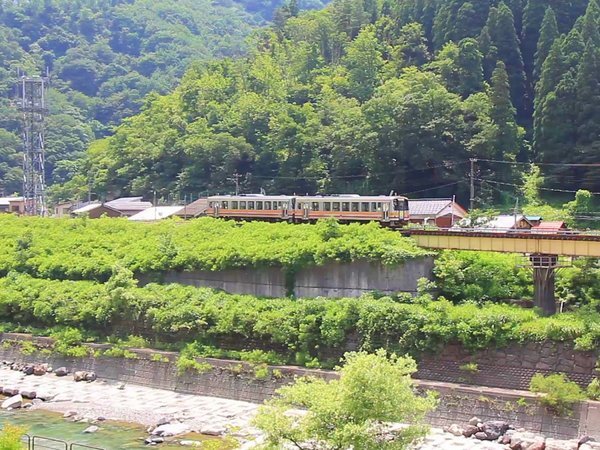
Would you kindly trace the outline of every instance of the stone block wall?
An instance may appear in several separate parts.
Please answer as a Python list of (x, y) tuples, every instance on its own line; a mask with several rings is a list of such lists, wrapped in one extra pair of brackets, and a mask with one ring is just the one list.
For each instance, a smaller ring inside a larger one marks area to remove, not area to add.
[(290, 276), (283, 268), (232, 269), (214, 272), (209, 271), (171, 272), (137, 275), (142, 285), (152, 281), (163, 283), (176, 283), (201, 287), (209, 287), (236, 294), (247, 294), (266, 297), (283, 297), (292, 292), (296, 297), (358, 297), (368, 292), (377, 291), (388, 293), (406, 292), (417, 293), (417, 281), (421, 278), (432, 279), (433, 258), (419, 258), (409, 260), (397, 266), (386, 266), (378, 262), (358, 261), (347, 263), (330, 262), (325, 265), (305, 268)]
[[(448, 345), (439, 354), (424, 354), (419, 359), (419, 370), (416, 376), (423, 379), (445, 382), (471, 384), (502, 388), (528, 390), (531, 378), (537, 373), (547, 374), (559, 372), (565, 373), (571, 380), (586, 388), (594, 377), (599, 375), (595, 368), (598, 360), (598, 352), (588, 352), (574, 351), (573, 344), (545, 341), (520, 344), (515, 343), (503, 348), (490, 348), (471, 354), (459, 345)], [(466, 363), (477, 363), (477, 372), (472, 373), (459, 368)]]
[[(0, 350), (0, 360), (28, 363), (49, 362), (54, 368), (64, 366), (71, 370), (95, 371), (100, 379), (106, 379), (141, 385), (183, 393), (218, 397), (260, 403), (274, 395), (276, 390), (300, 376), (312, 376), (335, 380), (337, 373), (329, 371), (312, 370), (295, 367), (269, 367), (270, 375), (267, 379), (257, 379), (251, 366), (241, 362), (210, 359), (198, 359), (213, 366), (204, 373), (190, 372), (178, 374), (175, 362), (178, 354), (145, 349), (131, 349), (137, 358), (86, 357), (77, 359), (39, 353), (23, 356), (18, 345), (1, 345)], [(465, 425), (474, 415), (483, 420), (505, 420), (515, 425), (546, 436), (561, 439), (575, 438), (586, 434), (600, 439), (600, 402), (585, 402), (576, 408), (571, 417), (555, 417), (539, 405), (534, 395), (526, 391), (521, 391), (420, 380), (415, 380), (421, 390), (433, 390), (439, 393), (440, 402), (438, 408), (427, 417), (431, 425), (440, 427), (456, 423)], [(10, 333), (5, 333), (0, 340), (7, 341), (33, 340), (29, 336)], [(51, 343), (47, 338), (33, 338), (34, 342), (43, 345)], [(95, 349), (106, 349), (107, 345), (90, 345)]]

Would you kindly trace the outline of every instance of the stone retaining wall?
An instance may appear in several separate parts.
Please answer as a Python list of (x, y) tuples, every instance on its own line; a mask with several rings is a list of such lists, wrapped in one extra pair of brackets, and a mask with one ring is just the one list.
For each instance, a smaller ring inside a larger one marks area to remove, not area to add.
[(433, 258), (426, 257), (408, 260), (397, 266), (387, 266), (377, 262), (359, 261), (347, 263), (328, 263), (324, 265), (305, 268), (293, 274), (289, 274), (282, 268), (232, 269), (214, 272), (209, 271), (169, 272), (137, 275), (142, 285), (153, 281), (163, 283), (176, 283), (201, 287), (210, 287), (236, 294), (247, 294), (266, 297), (283, 297), (289, 294), (293, 294), (298, 297), (358, 297), (368, 292), (377, 291), (388, 293), (406, 292), (417, 293), (417, 281), (421, 278), (432, 279)]
[[(598, 373), (596, 369), (598, 358), (598, 352), (589, 352), (575, 351), (572, 344), (545, 341), (520, 344), (512, 344), (504, 348), (492, 348), (470, 353), (459, 345), (447, 345), (439, 354), (426, 354), (419, 358), (419, 378), (443, 382), (464, 383), (502, 388), (528, 390), (531, 378), (537, 373), (547, 374), (561, 372), (585, 388)], [(478, 371), (473, 373), (461, 370), (461, 366), (468, 363), (476, 363)]]
[[(184, 393), (220, 397), (259, 403), (273, 396), (278, 388), (289, 383), (297, 376), (316, 376), (332, 380), (338, 375), (330, 371), (312, 370), (295, 367), (269, 367), (270, 376), (266, 379), (257, 379), (252, 366), (245, 363), (212, 359), (198, 359), (213, 366), (206, 373), (188, 372), (178, 375), (175, 363), (177, 353), (131, 349), (137, 358), (114, 358), (104, 357), (75, 359), (43, 354), (23, 355), (17, 345), (1, 345), (0, 350), (0, 359), (21, 362), (49, 362), (54, 368), (64, 366), (72, 370), (94, 371), (100, 379), (114, 380)], [(475, 415), (484, 420), (505, 420), (515, 425), (546, 436), (561, 439), (575, 438), (587, 434), (600, 439), (600, 402), (585, 402), (576, 408), (571, 417), (555, 417), (539, 405), (534, 395), (528, 392), (421, 380), (416, 380), (421, 389), (438, 391), (440, 395), (440, 406), (427, 418), (433, 426), (445, 426), (453, 423), (464, 424)], [(31, 340), (30, 336), (6, 333), (2, 337), (3, 341)], [(46, 345), (52, 341), (45, 338), (33, 338), (39, 345)], [(91, 345), (95, 349), (104, 349), (107, 345)]]

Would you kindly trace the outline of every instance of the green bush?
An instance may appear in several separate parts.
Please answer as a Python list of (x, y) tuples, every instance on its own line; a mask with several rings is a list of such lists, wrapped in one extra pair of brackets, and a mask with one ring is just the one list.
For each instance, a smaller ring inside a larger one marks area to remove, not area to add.
[(25, 435), (26, 429), (16, 426), (9, 423), (5, 423), (3, 427), (0, 431), (0, 450), (22, 450), (27, 447), (21, 442), (21, 438)]
[(587, 388), (586, 393), (588, 398), (592, 400), (596, 400), (596, 401), (600, 400), (600, 379), (596, 378), (594, 378), (590, 383)]
[(575, 383), (568, 380), (564, 374), (553, 374), (546, 376), (537, 373), (532, 379), (530, 385), (530, 390), (535, 393), (543, 394), (540, 398), (540, 402), (548, 409), (558, 415), (569, 415), (572, 411), (573, 405), (583, 400), (585, 397), (580, 387)]
[(139, 223), (118, 219), (78, 220), (72, 219), (42, 219), (2, 215), (0, 219), (0, 276), (13, 271), (27, 272), (40, 278), (107, 281), (113, 274), (113, 269), (119, 265), (133, 272), (142, 273), (170, 270), (219, 270), (236, 267), (279, 266), (293, 271), (299, 267), (324, 263), (331, 260), (348, 261), (361, 259), (381, 261), (386, 264), (398, 264), (408, 259), (429, 254), (426, 250), (417, 247), (414, 242), (393, 231), (382, 229), (377, 223), (341, 225), (329, 220), (313, 225), (296, 225), (285, 223), (250, 222), (244, 223), (207, 218), (183, 222), (167, 221), (153, 224)]

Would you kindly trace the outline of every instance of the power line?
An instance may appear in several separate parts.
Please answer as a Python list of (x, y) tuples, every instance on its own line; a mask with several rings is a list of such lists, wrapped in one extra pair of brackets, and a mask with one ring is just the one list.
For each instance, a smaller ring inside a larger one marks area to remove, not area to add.
[[(510, 186), (518, 188), (522, 188), (522, 186), (512, 183), (500, 182), (478, 178), (475, 180), (482, 182), (500, 185)], [(576, 194), (578, 191), (558, 189), (548, 188), (539, 187), (538, 189), (541, 190), (554, 192), (571, 193)], [(600, 192), (590, 192), (591, 195), (600, 195)]]
[(600, 163), (564, 163), (544, 163), (526, 162), (508, 161), (488, 159), (479, 159), (478, 157), (477, 161), (493, 163), (505, 164), (510, 165), (526, 165), (547, 166), (572, 167), (585, 167), (600, 168)]
[(440, 189), (451, 186), (463, 183), (465, 181), (459, 181), (451, 183), (450, 183), (430, 188), (409, 192), (405, 192), (401, 195), (408, 195), (425, 192)]

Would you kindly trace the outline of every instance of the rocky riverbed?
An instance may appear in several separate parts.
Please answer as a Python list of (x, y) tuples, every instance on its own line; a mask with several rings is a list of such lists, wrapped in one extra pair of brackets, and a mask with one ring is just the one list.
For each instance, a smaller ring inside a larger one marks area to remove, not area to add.
[[(109, 420), (142, 424), (146, 426), (148, 431), (147, 443), (153, 445), (162, 443), (164, 439), (192, 432), (215, 436), (230, 436), (239, 441), (242, 449), (251, 449), (261, 442), (261, 433), (250, 424), (259, 406), (251, 403), (219, 398), (183, 394), (152, 388), (99, 379), (93, 373), (71, 372), (65, 368), (54, 369), (38, 366), (33, 368), (15, 367), (8, 364), (0, 364), (0, 387), (3, 394), (9, 396), (4, 402), (4, 408), (14, 408), (25, 406), (31, 409), (40, 409), (62, 413), (67, 420), (89, 423), (91, 433), (102, 427), (102, 421)], [(427, 437), (415, 446), (413, 450), (579, 450), (600, 450), (600, 443), (586, 439), (567, 441), (558, 441), (529, 433), (525, 430), (515, 430), (506, 422), (480, 423), (476, 417), (470, 423), (453, 425), (444, 430), (432, 429)]]

